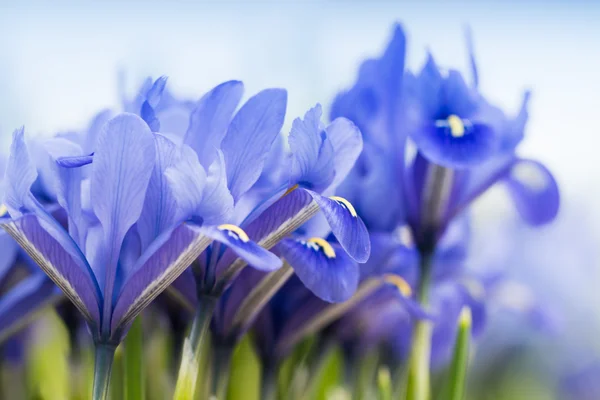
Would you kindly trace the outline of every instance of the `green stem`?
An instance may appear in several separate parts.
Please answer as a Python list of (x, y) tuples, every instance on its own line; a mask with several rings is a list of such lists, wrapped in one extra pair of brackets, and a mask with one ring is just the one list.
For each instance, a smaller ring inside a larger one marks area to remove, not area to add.
[(108, 397), (110, 377), (114, 355), (116, 347), (108, 344), (101, 344), (97, 343), (95, 346), (95, 359), (94, 376), (93, 393), (92, 400), (106, 400)]
[(134, 321), (125, 339), (124, 346), (124, 398), (127, 400), (141, 400), (145, 398), (144, 394), (145, 382), (144, 384), (143, 357), (143, 337), (142, 318), (140, 314)]
[(209, 296), (199, 296), (198, 304), (190, 333), (188, 338), (184, 344), (183, 354), (176, 385), (174, 399), (179, 400), (189, 400), (193, 399), (196, 388), (196, 383), (203, 343), (209, 328), (216, 304), (217, 298)]
[[(408, 368), (407, 394), (406, 400), (430, 400), (431, 396), (430, 377), (430, 367), (431, 339), (433, 327), (432, 323), (427, 320), (417, 320), (414, 327), (412, 339), (412, 345)], [(419, 286), (418, 301), (424, 307), (428, 306), (429, 289), (431, 277), (431, 254), (422, 254), (421, 269), (422, 277)]]
[(230, 367), (233, 348), (227, 345), (216, 345), (213, 355), (213, 371), (212, 394), (219, 400), (224, 400), (226, 399), (230, 373)]
[(261, 380), (261, 400), (277, 400), (277, 368), (273, 365), (264, 365), (263, 368)]

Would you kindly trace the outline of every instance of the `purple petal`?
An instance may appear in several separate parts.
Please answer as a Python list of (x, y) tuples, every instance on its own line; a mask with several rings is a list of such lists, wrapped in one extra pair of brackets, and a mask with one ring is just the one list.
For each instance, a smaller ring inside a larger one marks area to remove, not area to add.
[(104, 236), (102, 255), (104, 263), (104, 298), (109, 300), (104, 302), (103, 329), (109, 329), (110, 315), (118, 259), (125, 234), (140, 216), (144, 202), (146, 192), (155, 162), (155, 147), (152, 133), (145, 122), (135, 115), (124, 113), (110, 120), (104, 127), (98, 139), (91, 179), (91, 192), (93, 209), (103, 228)]
[(296, 274), (307, 288), (320, 298), (329, 302), (341, 302), (350, 298), (357, 289), (359, 278), (359, 268), (357, 263), (353, 260), (337, 245), (332, 245), (320, 238), (305, 240), (283, 239), (276, 247), (288, 263), (293, 267)]
[(94, 153), (91, 153), (87, 155), (61, 156), (54, 158), (54, 160), (58, 166), (66, 168), (77, 168), (93, 163), (93, 157)]
[(203, 226), (195, 228), (207, 236), (226, 245), (236, 253), (241, 258), (254, 268), (265, 271), (271, 271), (281, 267), (282, 263), (278, 257), (263, 248), (250, 239), (246, 233), (240, 228), (234, 225), (228, 224), (216, 226)]
[(285, 90), (279, 89), (267, 89), (250, 98), (233, 118), (221, 147), (223, 151), (227, 168), (228, 185), (233, 197), (236, 202), (259, 178), (270, 149), (281, 129), (284, 120), (287, 101), (287, 94)]
[(206, 185), (202, 196), (202, 200), (197, 210), (197, 214), (202, 217), (205, 224), (213, 225), (229, 221), (232, 215), (234, 208), (234, 203), (233, 198), (227, 186), (227, 180), (226, 167), (222, 151), (216, 151), (217, 156), (209, 167), (206, 181)]
[(36, 168), (31, 159), (24, 140), (24, 129), (21, 128), (13, 132), (13, 140), (11, 145), (9, 158), (5, 173), (4, 185), (5, 192), (3, 201), (9, 212), (12, 218), (16, 218), (21, 216), (29, 207), (30, 190), (38, 175), (37, 174)]
[(61, 292), (48, 277), (41, 273), (39, 273), (20, 282), (6, 293), (0, 298), (0, 342), (1, 342), (29, 321), (39, 311), (46, 306), (56, 301), (62, 297)]
[(232, 118), (232, 116), (239, 103), (243, 92), (243, 84), (239, 81), (229, 81), (219, 85), (203, 96), (198, 103), (192, 112), (189, 122), (189, 126), (184, 138), (184, 143), (188, 145), (195, 150), (202, 165), (207, 168), (211, 165), (214, 160), (215, 156), (214, 150), (220, 148), (222, 142)]
[(174, 164), (178, 157), (178, 149), (176, 145), (168, 139), (160, 135), (154, 135), (156, 160), (148, 186), (141, 215), (137, 222), (142, 248), (146, 249), (151, 242), (163, 232), (174, 225), (177, 208), (176, 200), (171, 190), (167, 189), (169, 185), (165, 171)]
[(324, 214), (331, 228), (333, 233), (342, 246), (350, 256), (359, 263), (363, 263), (367, 261), (370, 255), (371, 246), (368, 231), (362, 220), (357, 214), (354, 208), (348, 201), (340, 197), (334, 196), (328, 198), (307, 190)]
[(19, 249), (18, 245), (10, 235), (3, 231), (0, 231), (0, 254), (2, 254), (2, 257), (0, 257), (0, 287), (8, 274), (12, 269), (16, 260)]
[(523, 219), (528, 223), (535, 226), (544, 224), (553, 220), (556, 216), (559, 209), (560, 199), (558, 186), (554, 178), (548, 169), (540, 163), (532, 160), (520, 159), (511, 167), (511, 171), (505, 180), (517, 209)]
[(115, 303), (111, 324), (111, 335), (121, 335), (125, 333), (119, 331), (121, 327), (126, 327), (146, 306), (172, 283), (201, 253), (210, 244), (211, 239), (204, 236), (196, 229), (191, 229), (185, 224), (180, 226), (173, 231), (164, 233), (152, 243), (140, 258), (132, 269), (133, 271), (127, 278)]
[(99, 305), (102, 294), (87, 262), (74, 242), (58, 224), (53, 224), (39, 219), (34, 215), (29, 214), (17, 219), (4, 222), (1, 225), (21, 246), (40, 267), (56, 284), (82, 313), (91, 324), (99, 324)]
[(363, 147), (363, 141), (361, 132), (353, 122), (345, 118), (337, 118), (326, 128), (327, 136), (333, 147), (334, 153), (333, 161), (335, 172), (335, 176), (328, 189), (333, 192), (338, 185), (344, 180), (354, 165), (362, 151)]
[(326, 133), (322, 128), (320, 120), (322, 114), (322, 110), (319, 103), (315, 107), (307, 111), (303, 119), (298, 118), (294, 120), (288, 139), (289, 144), (292, 155), (291, 168), (290, 185), (299, 184), (304, 187), (320, 192), (324, 191), (331, 184), (334, 179), (335, 174), (334, 157), (334, 148)]

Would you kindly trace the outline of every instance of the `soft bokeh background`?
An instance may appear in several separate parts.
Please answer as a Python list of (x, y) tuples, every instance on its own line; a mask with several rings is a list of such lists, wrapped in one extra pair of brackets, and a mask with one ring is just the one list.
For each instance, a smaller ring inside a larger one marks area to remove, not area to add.
[[(145, 76), (169, 75), (169, 87), (178, 94), (196, 98), (222, 80), (240, 79), (245, 82), (247, 95), (269, 86), (286, 87), (289, 93), (286, 127), (317, 101), (327, 107), (338, 90), (353, 83), (362, 58), (379, 55), (387, 43), (393, 22), (401, 21), (409, 34), (408, 65), (412, 70), (420, 67), (429, 48), (440, 64), (468, 71), (464, 26), (472, 26), (483, 94), (510, 112), (517, 111), (524, 88), (533, 89), (527, 138), (519, 151), (544, 162), (554, 171), (563, 191), (563, 209), (555, 224), (541, 230), (513, 229), (513, 213), (498, 189), (476, 205), (478, 218), (476, 252), (494, 252), (519, 279), (535, 287), (541, 298), (564, 316), (565, 329), (553, 339), (531, 339), (525, 344), (543, 354), (545, 363), (552, 371), (589, 362), (600, 352), (600, 290), (596, 289), (600, 280), (600, 211), (600, 179), (598, 111), (600, 107), (600, 1), (408, 2), (392, 1), (204, 2), (183, 1), (164, 2), (56, 2), (0, 1), (0, 144), (6, 149), (12, 129), (24, 124), (29, 136), (82, 127), (99, 108), (115, 106), (119, 103), (118, 77), (121, 70), (130, 94)], [(494, 328), (512, 333), (516, 328), (505, 322), (495, 324)], [(491, 338), (482, 344), (498, 342)]]

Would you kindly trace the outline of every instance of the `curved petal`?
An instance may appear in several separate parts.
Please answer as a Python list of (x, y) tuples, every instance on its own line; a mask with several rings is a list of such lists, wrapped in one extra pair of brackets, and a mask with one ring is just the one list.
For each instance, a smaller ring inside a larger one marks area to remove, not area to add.
[(234, 207), (234, 203), (233, 198), (227, 186), (227, 181), (226, 168), (223, 153), (219, 150), (215, 159), (209, 168), (206, 180), (206, 186), (202, 197), (202, 201), (197, 210), (198, 215), (201, 216), (205, 224), (213, 225), (229, 221), (233, 213)]
[(166, 85), (167, 79), (165, 75), (156, 80), (146, 94), (146, 98), (141, 107), (140, 114), (142, 118), (148, 125), (153, 132), (160, 132), (160, 122), (156, 115), (155, 110), (161, 98)]
[(239, 81), (230, 81), (220, 84), (202, 97), (192, 112), (188, 128), (184, 138), (184, 143), (190, 146), (197, 154), (201, 164), (207, 169), (214, 161), (215, 155), (214, 151), (220, 147), (232, 118), (232, 116), (239, 103), (243, 92), (243, 83)]
[(553, 220), (556, 216), (559, 210), (560, 200), (558, 185), (554, 178), (548, 169), (540, 163), (532, 160), (520, 159), (511, 167), (511, 171), (505, 180), (517, 209), (523, 219), (528, 223), (535, 226), (544, 224)]
[(326, 129), (327, 136), (333, 147), (334, 154), (333, 161), (335, 172), (335, 176), (327, 190), (333, 192), (338, 185), (344, 180), (356, 162), (363, 149), (363, 141), (361, 132), (355, 124), (346, 118), (341, 117), (334, 120)]
[(193, 229), (197, 229), (205, 235), (213, 239), (226, 245), (236, 253), (240, 257), (253, 267), (260, 270), (267, 271), (271, 271), (281, 267), (282, 261), (276, 256), (267, 250), (263, 248), (250, 239), (246, 233), (240, 228), (234, 225), (228, 224), (223, 224), (218, 226), (200, 226), (196, 227), (192, 226)]
[(180, 159), (164, 172), (177, 205), (176, 220), (181, 221), (186, 220), (194, 216), (198, 216), (197, 211), (203, 200), (203, 194), (206, 183), (206, 172), (198, 160), (197, 155), (189, 146), (185, 145), (181, 148)]
[(126, 334), (123, 330), (146, 306), (172, 283), (208, 246), (211, 240), (196, 229), (192, 229), (184, 223), (172, 231), (165, 232), (155, 240), (138, 260), (131, 273), (125, 282), (115, 303), (111, 324), (111, 337), (120, 336)]
[(334, 196), (328, 198), (311, 191), (307, 190), (324, 214), (331, 228), (333, 233), (342, 246), (350, 256), (359, 263), (363, 263), (367, 261), (370, 255), (371, 245), (368, 231), (362, 220), (357, 214), (352, 205), (346, 200), (340, 197)]
[(272, 144), (280, 132), (284, 119), (287, 102), (287, 91), (280, 89), (266, 89), (249, 99), (234, 117), (222, 142), (221, 148), (223, 152), (227, 169), (228, 186), (235, 202), (256, 182), (260, 175)]
[(353, 260), (337, 245), (332, 245), (320, 238), (305, 240), (284, 239), (277, 245), (277, 249), (289, 264), (293, 267), (296, 274), (305, 286), (321, 299), (330, 302), (342, 302), (350, 298), (357, 289), (359, 278), (359, 268), (357, 263)]
[(124, 237), (128, 230), (140, 218), (148, 185), (155, 162), (155, 148), (153, 136), (147, 124), (136, 115), (124, 113), (110, 120), (104, 127), (98, 138), (91, 178), (91, 198), (94, 211), (103, 228), (104, 236), (103, 246), (104, 272), (104, 298), (110, 300), (104, 302), (103, 329), (110, 329), (110, 313), (119, 254)]
[(163, 232), (174, 225), (176, 216), (177, 206), (176, 199), (169, 187), (167, 176), (164, 172), (174, 164), (178, 157), (178, 149), (176, 145), (168, 139), (160, 135), (154, 135), (155, 151), (156, 159), (149, 182), (143, 207), (137, 223), (142, 249), (146, 249), (151, 242)]
[(35, 166), (30, 158), (28, 150), (24, 140), (24, 127), (13, 132), (13, 138), (10, 150), (10, 154), (5, 173), (4, 186), (4, 203), (13, 219), (19, 217), (27, 210), (30, 194), (30, 190), (38, 175)]
[(20, 282), (6, 293), (0, 298), (0, 342), (1, 342), (29, 321), (38, 312), (44, 307), (61, 298), (62, 296), (60, 291), (48, 277), (41, 273), (39, 273)]
[(60, 226), (54, 226), (44, 221), (40, 221), (36, 215), (28, 214), (18, 219), (5, 221), (0, 224), (21, 246), (40, 267), (56, 284), (82, 313), (91, 324), (98, 324), (100, 315), (99, 306), (102, 297), (97, 283), (91, 274), (91, 270), (85, 259), (73, 241)]
[(55, 159), (56, 164), (62, 167), (67, 168), (76, 168), (84, 166), (93, 163), (93, 157), (94, 153), (91, 153), (87, 155), (61, 156), (57, 157)]
[(322, 110), (319, 103), (315, 107), (307, 111), (303, 119), (298, 118), (294, 120), (288, 139), (291, 152), (291, 168), (290, 185), (298, 184), (309, 189), (321, 192), (327, 188), (332, 182), (335, 176), (334, 155), (334, 148), (322, 126), (320, 120), (322, 114)]

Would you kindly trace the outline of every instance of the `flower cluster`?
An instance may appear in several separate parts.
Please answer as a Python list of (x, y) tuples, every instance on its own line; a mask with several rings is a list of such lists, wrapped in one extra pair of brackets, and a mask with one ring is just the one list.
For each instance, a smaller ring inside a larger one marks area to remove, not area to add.
[[(398, 25), (383, 56), (363, 62), (355, 85), (335, 98), (327, 125), (320, 104), (293, 121), (289, 134), (282, 133), (288, 96), (284, 89), (263, 89), (240, 106), (244, 86), (239, 80), (222, 83), (196, 100), (182, 100), (168, 93), (166, 76), (144, 82), (136, 98), (123, 100), (124, 112), (102, 111), (84, 132), (61, 133), (46, 141), (26, 140), (23, 128), (15, 130), (4, 176), (1, 226), (9, 235), (0, 236), (4, 250), (0, 266), (0, 340), (9, 339), (43, 308), (66, 297), (86, 324), (95, 349), (93, 399), (107, 399), (113, 356), (123, 340), (141, 340), (140, 313), (148, 308), (191, 327), (180, 347), (174, 398), (187, 399), (201, 392), (223, 398), (229, 385), (229, 367), (234, 351), (249, 331), (262, 368), (262, 398), (288, 398), (302, 368), (313, 374), (332, 349), (340, 349), (356, 375), (373, 353), (379, 356), (370, 369), (379, 368), (379, 394), (402, 392), (406, 399), (427, 400), (431, 395), (430, 371), (446, 366), (452, 358), (453, 394), (464, 387), (465, 352), (472, 334), (477, 337), (485, 325), (487, 296), (504, 278), (471, 273), (465, 268), (470, 242), (469, 205), (492, 186), (504, 183), (523, 221), (536, 226), (552, 221), (560, 206), (557, 183), (541, 163), (516, 155), (527, 121), (528, 91), (518, 114), (511, 118), (487, 101), (477, 89), (478, 70), (471, 50), (472, 81), (469, 85), (458, 71), (441, 69), (430, 54), (420, 72), (413, 74), (405, 69), (406, 37)], [(210, 359), (212, 381), (206, 385), (198, 369)], [(295, 356), (311, 340), (309, 365)], [(310, 395), (313, 386), (307, 384), (300, 395)], [(343, 395), (350, 382), (337, 385)], [(390, 384), (389, 373), (400, 377)], [(124, 352), (137, 348), (127, 343)]]

